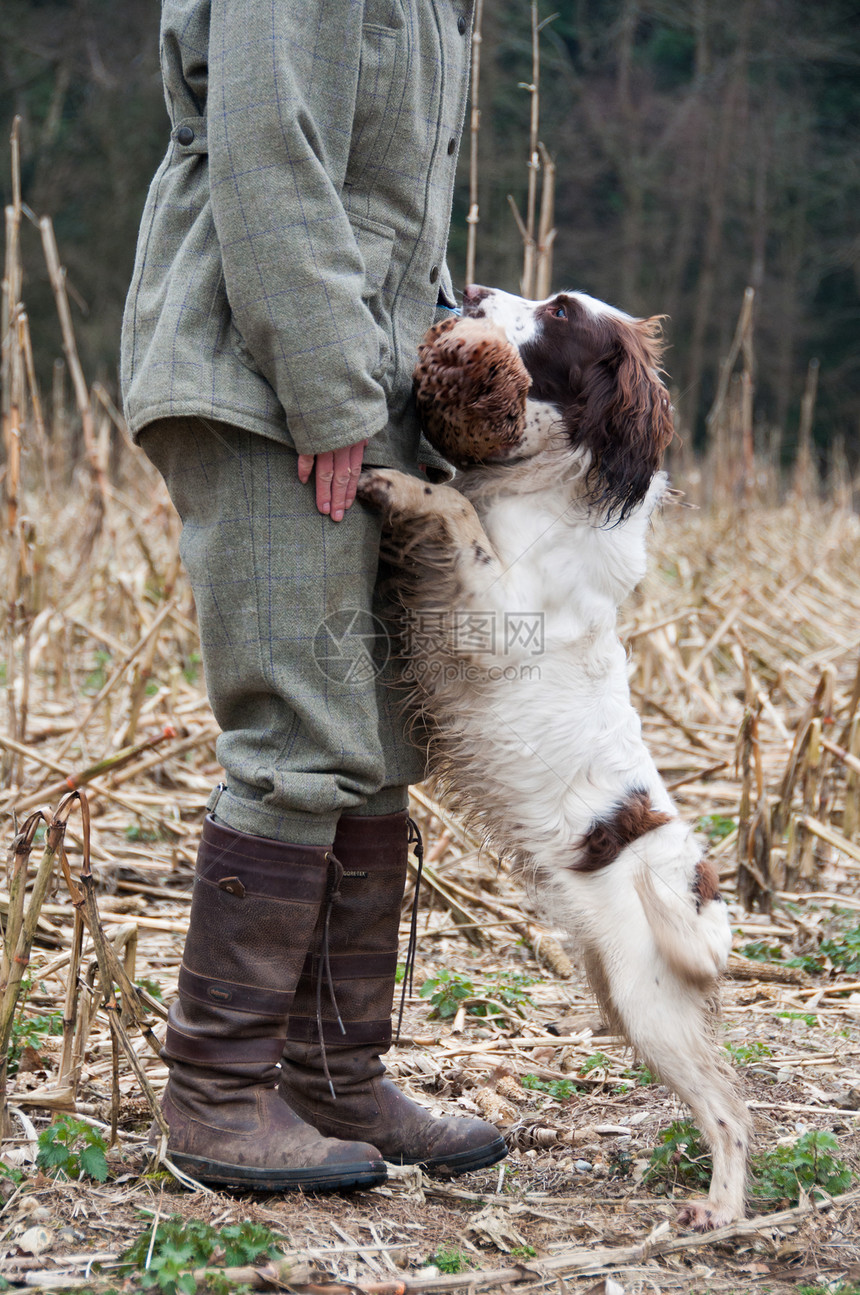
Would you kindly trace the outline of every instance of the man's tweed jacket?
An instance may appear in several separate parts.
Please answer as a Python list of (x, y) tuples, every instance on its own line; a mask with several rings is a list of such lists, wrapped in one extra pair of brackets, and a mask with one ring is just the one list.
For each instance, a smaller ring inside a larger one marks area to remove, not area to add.
[[(122, 367), (126, 413), (134, 434), (156, 418), (201, 415), (287, 442), (301, 453), (318, 453), (372, 437), (365, 461), (414, 467), (418, 435), (410, 392), (416, 348), (441, 302), (454, 305), (445, 260), (453, 183), (467, 90), (473, 0), (164, 0), (160, 54), (171, 126), (169, 149), (152, 183), (144, 213), (123, 330)], [(433, 462), (433, 452), (423, 443), (421, 459)]]

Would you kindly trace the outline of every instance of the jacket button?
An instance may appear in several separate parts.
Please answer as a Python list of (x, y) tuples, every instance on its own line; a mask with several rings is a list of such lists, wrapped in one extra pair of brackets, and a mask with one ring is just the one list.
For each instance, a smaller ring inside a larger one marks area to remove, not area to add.
[(466, 20), (463, 16), (459, 16), (457, 24), (459, 35), (464, 35), (467, 29), (467, 24)]
[(193, 129), (188, 126), (183, 126), (178, 131), (176, 137), (178, 143), (183, 146), (188, 146), (193, 142), (195, 137)]
[(456, 152), (457, 142), (456, 138), (451, 138), (448, 143), (447, 150), (449, 156), (453, 155)]
[(438, 265), (434, 265), (430, 270), (429, 279), (432, 284), (436, 283), (439, 277), (439, 273), (440, 273)]

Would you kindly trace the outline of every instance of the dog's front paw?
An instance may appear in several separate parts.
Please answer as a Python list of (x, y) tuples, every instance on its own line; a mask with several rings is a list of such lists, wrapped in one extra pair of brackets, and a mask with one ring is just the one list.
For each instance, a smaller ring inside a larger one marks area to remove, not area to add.
[(711, 1231), (725, 1226), (734, 1221), (739, 1214), (729, 1206), (719, 1206), (706, 1199), (687, 1203), (680, 1211), (677, 1219), (679, 1226), (688, 1228), (694, 1231), (703, 1232)]
[(357, 497), (368, 506), (384, 513), (388, 513), (394, 505), (395, 499), (394, 483), (392, 478), (395, 474), (386, 470), (364, 468), (361, 473), (357, 488)]

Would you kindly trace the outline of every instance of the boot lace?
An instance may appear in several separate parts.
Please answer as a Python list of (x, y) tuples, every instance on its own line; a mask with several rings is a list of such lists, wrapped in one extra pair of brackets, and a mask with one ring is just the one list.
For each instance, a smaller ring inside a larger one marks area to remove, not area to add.
[(413, 896), (409, 935), (395, 1039), (395, 1043), (399, 1043), (407, 990), (411, 997), (413, 993), (414, 967), (417, 950), (417, 929), (419, 896), (423, 867), (424, 852), (423, 839), (417, 824), (410, 816), (407, 820), (408, 830), (408, 845), (413, 847), (413, 852), (417, 863), (415, 885)]
[(329, 931), (331, 914), (334, 904), (340, 900), (340, 886), (344, 873), (343, 866), (330, 851), (328, 857), (330, 868), (327, 884), (326, 904), (316, 982), (316, 1019), (323, 1071), (333, 1099), (338, 1100), (330, 1072), (327, 1059), (322, 1013), (322, 991), (324, 974), (327, 980), (330, 999), (341, 1033), (345, 1035), (346, 1031), (337, 1003), (330, 961)]

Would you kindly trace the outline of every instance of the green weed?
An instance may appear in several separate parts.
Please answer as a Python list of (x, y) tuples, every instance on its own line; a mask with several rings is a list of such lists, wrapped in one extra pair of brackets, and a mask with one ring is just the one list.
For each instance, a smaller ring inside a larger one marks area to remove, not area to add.
[(702, 1134), (690, 1120), (674, 1122), (661, 1133), (659, 1145), (652, 1151), (649, 1165), (645, 1170), (644, 1180), (660, 1182), (670, 1188), (680, 1185), (687, 1187), (707, 1187), (710, 1182), (712, 1167), (710, 1154), (702, 1142)]
[(791, 1021), (802, 1021), (810, 1028), (817, 1026), (818, 1022), (817, 1017), (815, 1013), (803, 1013), (786, 1011), (784, 1012), (779, 1012), (775, 1014), (778, 1019), (783, 1019)]
[(442, 1019), (447, 1019), (455, 1015), (462, 1001), (476, 996), (473, 982), (445, 968), (435, 977), (427, 980), (421, 985), (420, 994), (421, 998), (429, 998), (434, 1015)]
[[(533, 1002), (524, 989), (535, 983), (534, 979), (520, 973), (492, 973), (480, 992), (490, 1005), (495, 1001), (522, 1017), (524, 1015), (523, 1008), (533, 1006)], [(486, 1012), (476, 1012), (477, 1015), (492, 1015), (492, 1009)]]
[(596, 1070), (606, 1070), (611, 1064), (610, 1057), (599, 1051), (587, 1058), (580, 1067), (579, 1073), (584, 1076), (589, 1074)]
[(798, 1295), (860, 1295), (860, 1284), (839, 1282), (834, 1285), (817, 1284), (812, 1286), (806, 1285), (797, 1286)]
[(827, 970), (827, 956), (819, 948), (819, 952), (800, 955), (785, 960), (785, 966), (800, 968), (811, 975), (818, 975)]
[(448, 1274), (455, 1274), (468, 1270), (472, 1266), (468, 1256), (464, 1252), (454, 1248), (442, 1247), (431, 1256), (428, 1262), (436, 1267), (442, 1272)]
[(65, 1114), (38, 1135), (37, 1166), (48, 1174), (69, 1179), (79, 1179), (85, 1176), (104, 1183), (108, 1175), (108, 1167), (106, 1159), (107, 1144), (99, 1132), (88, 1124), (74, 1117)]
[(202, 658), (199, 652), (192, 651), (189, 655), (182, 672), (186, 682), (192, 685), (197, 682), (202, 662)]
[(811, 1130), (801, 1136), (793, 1146), (776, 1148), (754, 1158), (752, 1164), (754, 1178), (753, 1193), (766, 1199), (788, 1200), (790, 1204), (797, 1204), (801, 1190), (808, 1195), (820, 1197), (825, 1193), (832, 1195), (848, 1190), (851, 1183), (851, 1174), (847, 1165), (834, 1154), (839, 1150), (836, 1138), (829, 1131)]
[[(8, 1072), (10, 1076), (15, 1075), (18, 1071), (22, 1055), (28, 1047), (38, 1053), (45, 1037), (62, 1035), (63, 1026), (61, 1013), (51, 1013), (47, 1015), (30, 1015), (20, 1011), (12, 1025), (9, 1051)], [(22, 996), (26, 999), (29, 989), (27, 985)]]
[(836, 909), (832, 910), (836, 919), (836, 928), (831, 935), (821, 941), (817, 950), (786, 959), (782, 946), (761, 941), (754, 941), (742, 947), (740, 952), (746, 957), (757, 960), (783, 962), (787, 966), (803, 968), (809, 974), (819, 974), (829, 966), (841, 973), (851, 975), (860, 974), (860, 924), (856, 924), (856, 912)]
[(491, 983), (477, 988), (471, 980), (445, 968), (436, 977), (426, 980), (421, 987), (419, 996), (429, 999), (435, 1016), (441, 1019), (447, 1019), (454, 1016), (462, 1003), (467, 1000), (467, 1013), (478, 1017), (488, 1018), (500, 1015), (494, 1008), (495, 1004), (511, 1009), (518, 1015), (523, 1016), (523, 1006), (532, 1006), (532, 1001), (521, 987), (522, 983), (534, 983), (520, 975), (491, 977)]
[(130, 825), (126, 827), (124, 835), (129, 842), (147, 844), (160, 842), (162, 835), (157, 829), (145, 828), (138, 825)]
[(758, 1040), (754, 1040), (748, 1043), (737, 1044), (731, 1043), (725, 1045), (727, 1051), (736, 1065), (743, 1066), (749, 1065), (772, 1056), (772, 1049), (766, 1044)]
[(633, 1157), (629, 1151), (619, 1148), (611, 1154), (609, 1166), (610, 1172), (612, 1178), (625, 1178), (630, 1176), (633, 1170)]
[(522, 1087), (528, 1090), (546, 1093), (555, 1099), (561, 1101), (569, 1099), (576, 1092), (576, 1084), (571, 1080), (543, 1080), (532, 1074), (526, 1074), (519, 1079)]
[(860, 972), (860, 924), (850, 929), (844, 929), (839, 935), (838, 939), (822, 941), (819, 947), (819, 953), (830, 959), (833, 965), (845, 973), (853, 975)]
[[(146, 1290), (157, 1286), (164, 1295), (193, 1295), (197, 1288), (192, 1275), (192, 1269), (208, 1266), (214, 1258), (219, 1265), (234, 1267), (252, 1264), (263, 1258), (274, 1258), (281, 1252), (281, 1244), (276, 1236), (265, 1226), (247, 1221), (218, 1228), (199, 1220), (185, 1220), (178, 1214), (157, 1224), (154, 1240), (151, 1228), (147, 1228), (136, 1241), (120, 1258), (127, 1273), (134, 1271), (135, 1280)], [(228, 1287), (223, 1279), (214, 1277), (208, 1287), (226, 1295), (235, 1291), (235, 1287)]]
[(760, 940), (751, 942), (743, 946), (740, 951), (743, 956), (750, 959), (766, 962), (777, 961), (783, 961), (784, 955), (782, 946), (778, 944), (769, 944), (765, 941)]
[(111, 660), (111, 653), (103, 649), (98, 649), (95, 654), (95, 665), (84, 682), (82, 690), (87, 693), (97, 693), (103, 688), (107, 678), (107, 667)]
[(697, 830), (707, 835), (710, 841), (715, 843), (723, 839), (731, 833), (737, 825), (736, 821), (733, 817), (717, 814), (701, 816), (696, 823)]
[(158, 1001), (162, 1001), (163, 997), (163, 992), (161, 984), (152, 978), (142, 977), (135, 981), (136, 986), (146, 991), (150, 996)]

